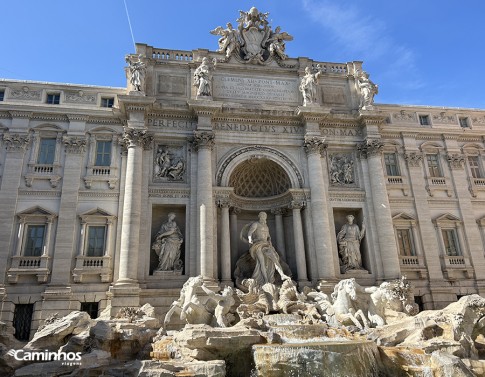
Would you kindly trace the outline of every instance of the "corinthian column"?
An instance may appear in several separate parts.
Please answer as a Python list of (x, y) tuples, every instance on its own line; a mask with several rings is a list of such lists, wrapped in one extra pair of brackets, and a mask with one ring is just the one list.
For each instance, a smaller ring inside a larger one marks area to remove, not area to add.
[(311, 205), (312, 223), (314, 236), (318, 279), (320, 281), (336, 278), (334, 255), (330, 243), (331, 237), (327, 206), (328, 198), (328, 194), (324, 182), (321, 161), (321, 155), (325, 148), (324, 139), (320, 137), (314, 136), (312, 137), (305, 137), (304, 146), (307, 156), (308, 161), (309, 181), (311, 192)]
[(147, 135), (147, 130), (125, 127), (123, 137), (128, 150), (127, 157), (126, 175), (124, 199), (120, 252), (119, 277), (115, 285), (137, 284), (137, 279), (139, 240), (141, 212), (141, 189), (143, 158), (143, 148), (148, 146), (152, 140), (152, 136)]
[(199, 227), (199, 232), (198, 249), (200, 253), (200, 267), (201, 275), (207, 280), (215, 280), (214, 252), (213, 241), (214, 236), (213, 213), (212, 180), (212, 149), (214, 145), (214, 134), (211, 132), (206, 132), (194, 131), (194, 145), (195, 149), (198, 153), (197, 186), (197, 206), (199, 219), (198, 223)]
[(367, 158), (370, 184), (377, 234), (384, 275), (382, 278), (387, 279), (399, 278), (400, 272), (398, 253), (395, 239), (391, 212), (386, 187), (386, 183), (381, 158), (381, 151), (384, 143), (377, 139), (368, 139), (357, 147), (360, 154), (360, 158)]

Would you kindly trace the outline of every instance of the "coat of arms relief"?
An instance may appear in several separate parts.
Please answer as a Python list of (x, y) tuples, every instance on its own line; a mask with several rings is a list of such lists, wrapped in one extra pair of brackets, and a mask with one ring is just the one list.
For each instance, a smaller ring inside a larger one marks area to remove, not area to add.
[(269, 13), (261, 13), (253, 6), (248, 12), (240, 11), (240, 16), (237, 20), (238, 26), (236, 30), (231, 23), (227, 23), (226, 28), (219, 26), (209, 33), (220, 36), (218, 52), (225, 55), (227, 61), (233, 55), (237, 56), (247, 63), (258, 64), (264, 64), (268, 62), (273, 58), (278, 62), (288, 58), (285, 52), (285, 42), (293, 40), (292, 36), (285, 32), (282, 32), (279, 26), (273, 30), (268, 21)]

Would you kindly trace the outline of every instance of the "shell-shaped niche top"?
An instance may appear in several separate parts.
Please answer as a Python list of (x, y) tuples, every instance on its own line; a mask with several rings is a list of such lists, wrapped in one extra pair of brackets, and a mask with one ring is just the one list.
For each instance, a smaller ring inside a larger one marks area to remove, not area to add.
[(231, 175), (229, 181), (229, 185), (234, 188), (234, 193), (239, 196), (250, 198), (259, 198), (275, 196), (285, 193), (291, 187), (291, 183), (289, 177), (282, 167), (275, 162), (264, 157), (254, 156), (249, 159), (239, 164)]

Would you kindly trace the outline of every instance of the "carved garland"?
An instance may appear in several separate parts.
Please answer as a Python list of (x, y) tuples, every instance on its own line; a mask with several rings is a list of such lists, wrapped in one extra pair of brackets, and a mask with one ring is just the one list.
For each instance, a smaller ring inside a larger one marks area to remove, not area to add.
[(299, 185), (299, 188), (303, 188), (303, 178), (295, 164), (286, 156), (282, 153), (276, 150), (264, 146), (258, 145), (247, 147), (238, 150), (226, 159), (223, 163), (218, 171), (217, 178), (217, 185), (221, 186), (222, 181), (222, 177), (227, 167), (234, 159), (243, 154), (255, 151), (260, 151), (270, 153), (275, 155), (284, 160), (291, 168), (297, 177)]
[(423, 159), (423, 156), (420, 154), (413, 152), (409, 153), (404, 154), (404, 158), (407, 162), (409, 167), (420, 167), (420, 165)]
[(456, 153), (457, 154), (449, 154), (447, 155), (447, 159), (450, 165), (451, 169), (455, 170), (456, 169), (464, 169), (465, 159), (464, 155)]

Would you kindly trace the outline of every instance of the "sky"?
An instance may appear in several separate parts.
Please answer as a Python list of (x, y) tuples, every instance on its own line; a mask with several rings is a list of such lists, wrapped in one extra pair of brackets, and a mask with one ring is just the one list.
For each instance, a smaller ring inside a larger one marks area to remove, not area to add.
[(372, 81), (379, 85), (379, 93), (375, 98), (376, 103), (475, 108), (485, 109), (485, 33), (484, 29), (485, 0), (343, 0), (336, 1), (324, 0), (178, 0), (174, 1), (160, 0), (1, 0), (0, 78), (121, 87), (126, 87), (124, 55), (135, 52), (125, 7), (126, 3), (135, 41), (159, 48), (190, 50), (201, 48), (216, 50), (218, 37), (211, 35), (209, 31), (228, 22), (235, 24), (241, 10), (247, 11), (254, 5), (262, 12), (269, 12), (269, 20), (274, 29), (277, 25), (294, 37), (293, 41), (287, 42), (286, 51), (290, 57), (307, 57), (316, 61), (333, 62), (363, 61)]

